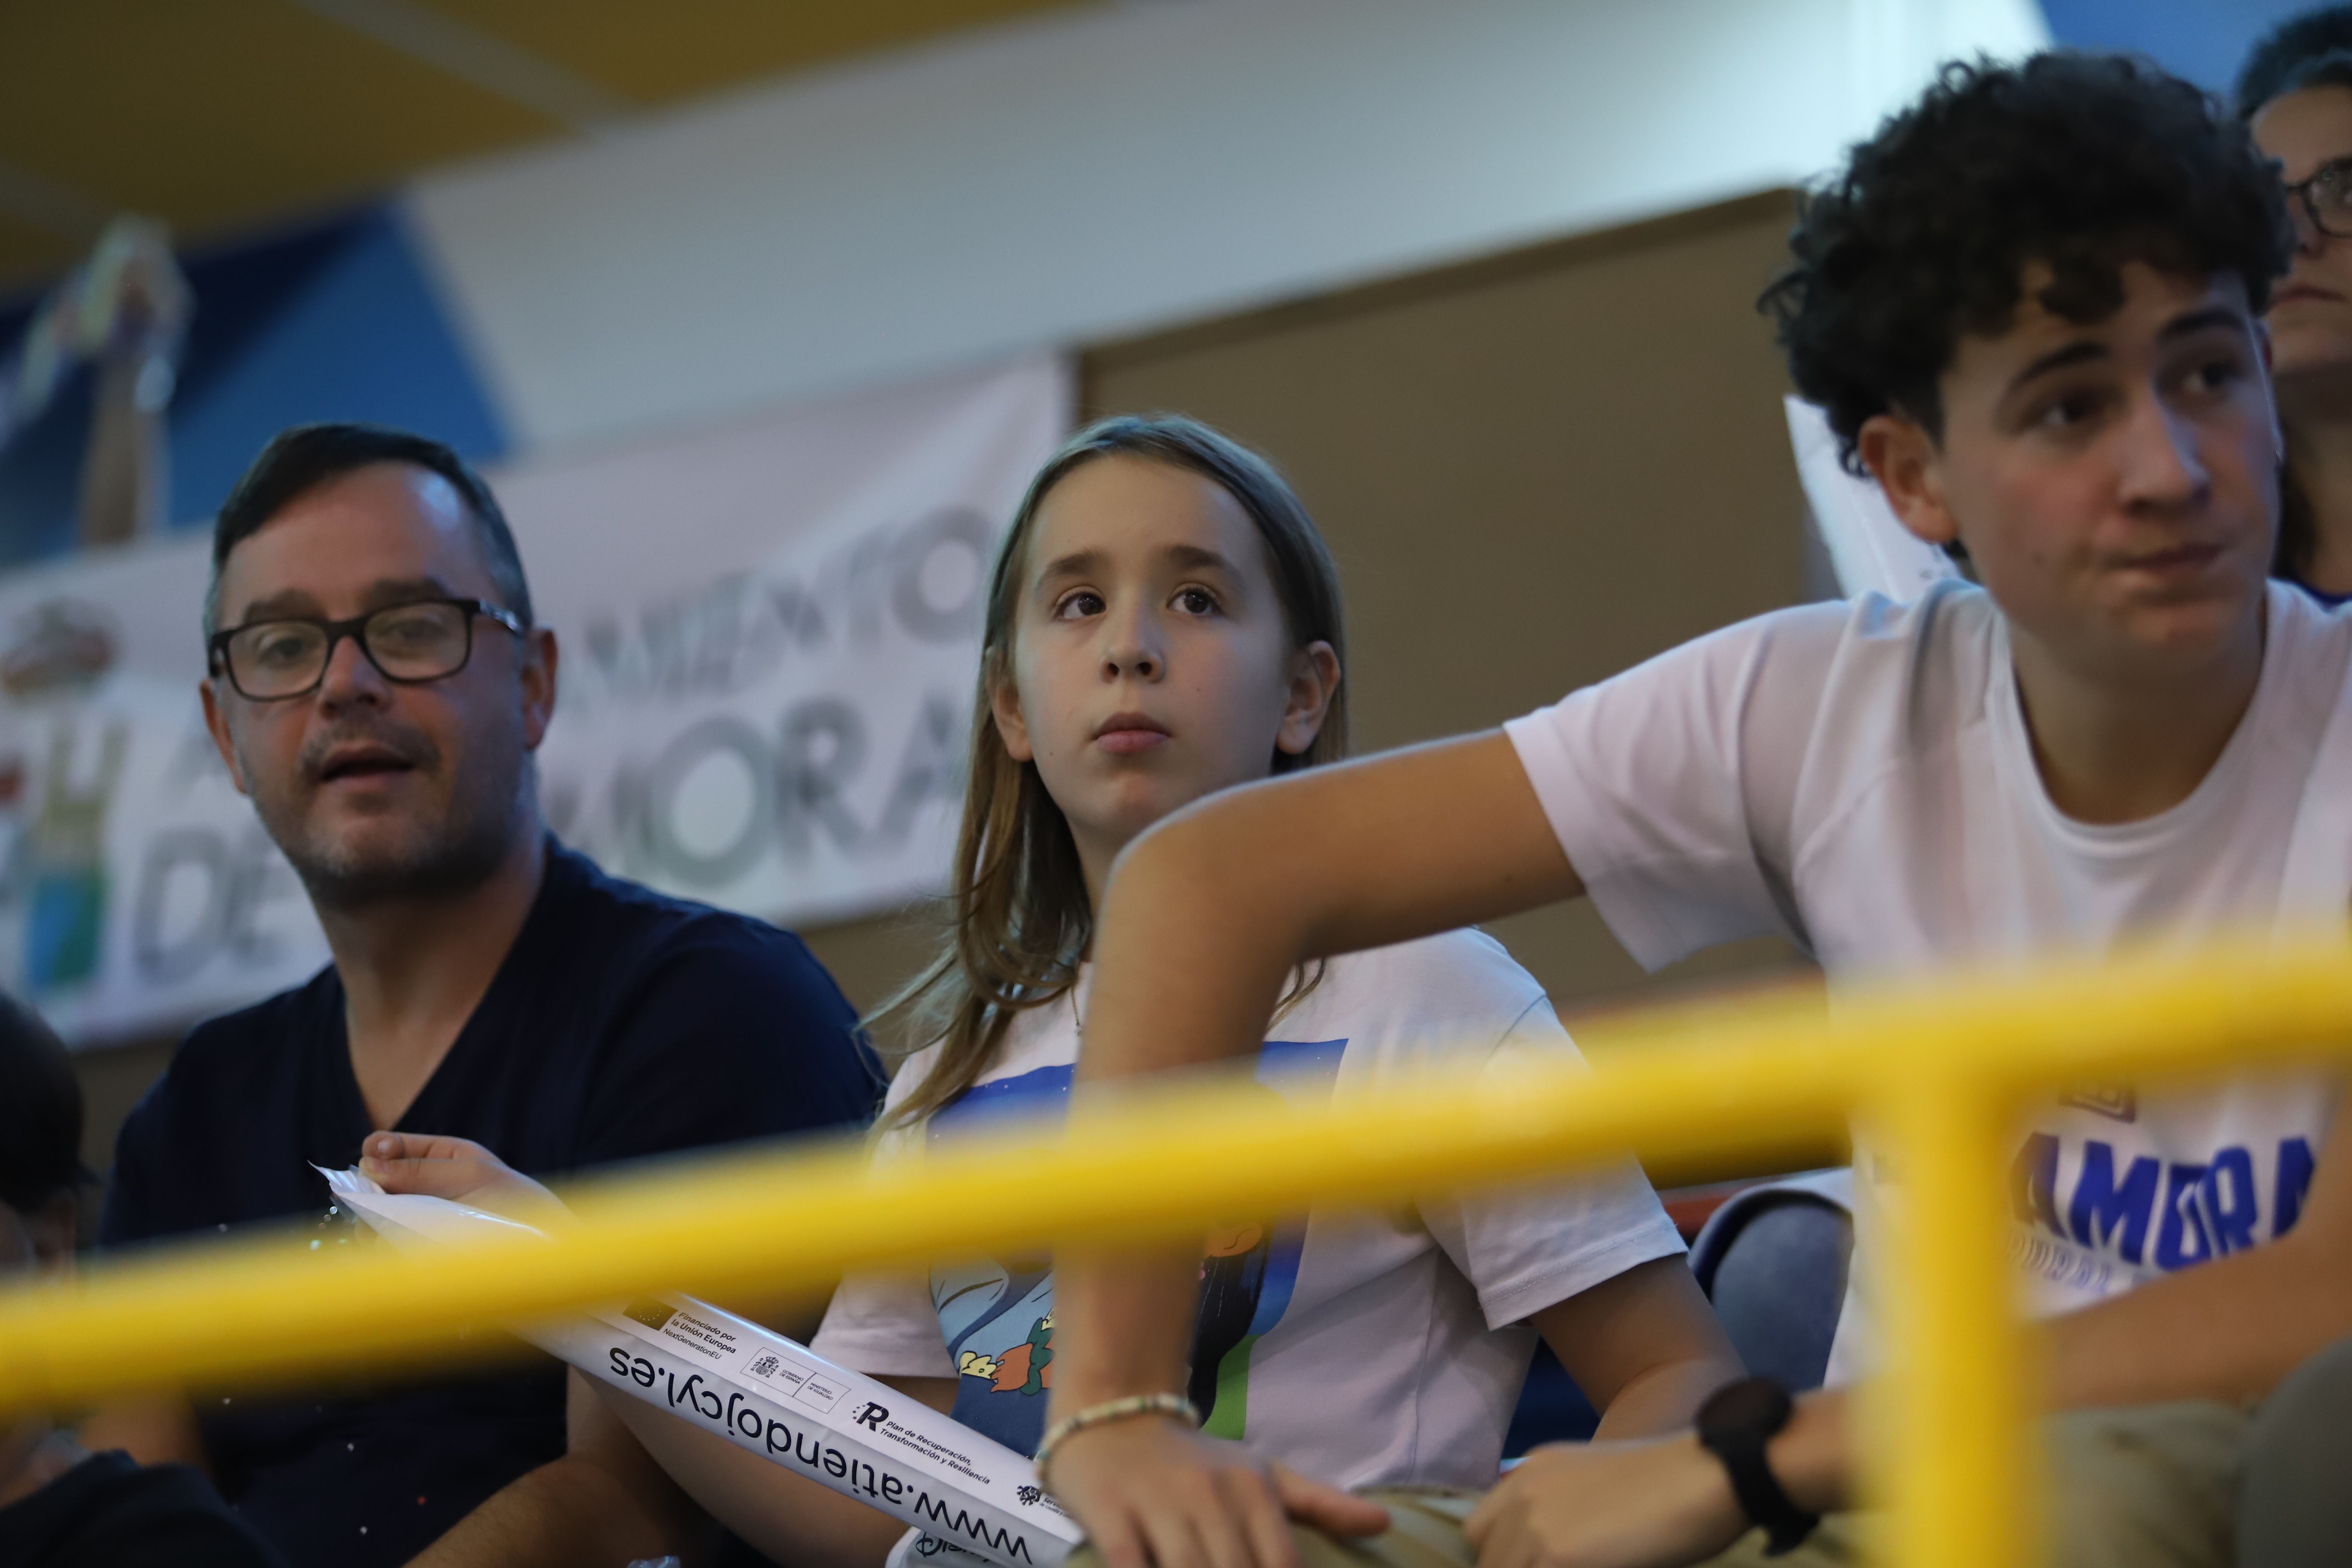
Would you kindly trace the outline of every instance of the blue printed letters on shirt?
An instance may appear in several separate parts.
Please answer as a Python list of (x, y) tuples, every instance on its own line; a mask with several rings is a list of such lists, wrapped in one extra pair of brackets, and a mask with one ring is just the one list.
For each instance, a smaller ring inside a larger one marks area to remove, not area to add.
[(2313, 1174), (2315, 1162), (2308, 1142), (2299, 1136), (2284, 1140), (2279, 1147), (2274, 1207), (2274, 1235), (2284, 1235), (2296, 1222)]
[(2125, 1260), (2137, 1266), (2143, 1259), (2147, 1231), (2158, 1184), (2158, 1163), (2150, 1156), (2136, 1157), (2119, 1188), (2115, 1180), (2113, 1152), (2109, 1145), (2095, 1141), (2086, 1143), (2070, 1211), (2074, 1238), (2088, 1247), (2102, 1248), (2120, 1237), (2118, 1250)]
[(2210, 1238), (2196, 1200), (2208, 1167), (2174, 1162), (2168, 1169), (2165, 1195), (2165, 1210), (2159, 1228), (2155, 1259), (2158, 1268), (2171, 1271), (2206, 1259), (2213, 1253)]
[(2297, 1223), (2315, 1163), (2308, 1142), (2301, 1136), (2281, 1140), (2273, 1161), (2263, 1162), (2250, 1149), (2233, 1144), (2215, 1151), (2209, 1163), (2165, 1163), (2150, 1155), (2135, 1155), (2119, 1176), (2115, 1147), (2101, 1140), (2084, 1140), (2070, 1193), (2061, 1192), (2063, 1144), (2051, 1133), (2033, 1133), (2021, 1145), (2010, 1172), (2012, 1209), (2018, 1220), (2097, 1252), (2112, 1252), (2134, 1267), (2148, 1262), (2168, 1272), (2251, 1247), (2263, 1238), (2263, 1174), (2272, 1175), (2269, 1237), (2282, 1236)]
[(2219, 1151), (2205, 1174), (2201, 1196), (2204, 1209), (2211, 1223), (2214, 1252), (2221, 1255), (2252, 1247), (2256, 1242), (2255, 1229), (2259, 1217), (2260, 1202), (2251, 1153), (2242, 1147), (2231, 1146)]

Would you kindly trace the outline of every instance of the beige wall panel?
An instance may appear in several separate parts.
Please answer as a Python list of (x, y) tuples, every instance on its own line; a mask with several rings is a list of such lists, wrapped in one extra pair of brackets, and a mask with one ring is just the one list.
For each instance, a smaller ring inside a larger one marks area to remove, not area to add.
[(945, 930), (937, 906), (925, 905), (872, 919), (801, 931), (814, 956), (824, 963), (861, 1016), (880, 1005), (933, 959)]

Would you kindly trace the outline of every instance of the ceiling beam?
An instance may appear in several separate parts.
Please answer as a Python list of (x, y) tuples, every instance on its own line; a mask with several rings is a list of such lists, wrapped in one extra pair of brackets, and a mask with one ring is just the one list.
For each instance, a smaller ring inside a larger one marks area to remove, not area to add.
[(554, 62), (412, 0), (295, 0), (315, 15), (582, 133), (595, 136), (608, 132), (636, 107), (597, 83)]

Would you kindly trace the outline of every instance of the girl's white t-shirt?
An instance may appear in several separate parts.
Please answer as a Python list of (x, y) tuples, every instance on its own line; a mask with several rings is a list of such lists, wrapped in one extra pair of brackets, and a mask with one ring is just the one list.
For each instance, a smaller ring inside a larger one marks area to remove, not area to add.
[[(1682, 1242), (1638, 1167), (1623, 1159), (1571, 1181), (1460, 1196), (1433, 1195), (1391, 1214), (1314, 1207), (1305, 1217), (1244, 1216), (1211, 1232), (1196, 1349), (1209, 1432), (1339, 1485), (1490, 1485), (1537, 1338), (1524, 1319), (1644, 1261), (1682, 1252)], [(1257, 1082), (1301, 1103), (1364, 1087), (1399, 1070), (1455, 1065), (1466, 1074), (1506, 1069), (1515, 1055), (1578, 1059), (1541, 990), (1491, 937), (1464, 931), (1330, 961), (1319, 984), (1276, 1024), (1257, 1065)], [(1039, 1442), (1052, 1373), (1052, 1273), (1044, 1258), (941, 1259), (926, 1277), (872, 1274), (845, 1279), (813, 1344), (821, 1354), (870, 1375), (958, 1376), (957, 1418), (1024, 1453)], [(1057, 1112), (1067, 1106), (1081, 996), (1016, 1017), (996, 1061), (975, 1089), (923, 1125), (883, 1134), (877, 1158), (908, 1158), (963, 1125), (1007, 1112)], [(923, 1079), (934, 1055), (912, 1057), (894, 1079), (885, 1114)]]
[[(2280, 584), (2268, 587), (2264, 663), (2250, 708), (2208, 775), (2186, 801), (2152, 819), (2110, 827), (2065, 818), (2042, 788), (2016, 685), (2006, 622), (1980, 589), (1946, 583), (1905, 606), (1874, 596), (1774, 613), (1706, 637), (1506, 726), (1553, 829), (1613, 934), (1651, 968), (1728, 939), (1778, 932), (1812, 953), (1838, 979), (2146, 945), (2192, 946), (2217, 935), (2342, 921), (2352, 900), (2352, 620)], [(2335, 1080), (2310, 1074), (2236, 1080), (2200, 1091), (2144, 1096), (2128, 1084), (2083, 1085), (2035, 1111), (2018, 1138), (2012, 1248), (2033, 1310), (2063, 1311), (2281, 1234), (2294, 1223), (2342, 1089)], [(1885, 1160), (1865, 1149), (1856, 1154), (1864, 1246), (1888, 1199)], [(1867, 1328), (1851, 1296), (1832, 1367), (1832, 1381), (1856, 1372)]]

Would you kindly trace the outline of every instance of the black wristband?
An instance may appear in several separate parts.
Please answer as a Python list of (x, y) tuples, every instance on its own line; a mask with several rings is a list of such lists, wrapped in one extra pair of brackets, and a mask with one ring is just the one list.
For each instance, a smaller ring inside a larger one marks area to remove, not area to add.
[(1751, 1377), (1728, 1384), (1708, 1398), (1697, 1412), (1697, 1441), (1725, 1465), (1734, 1495), (1749, 1521), (1768, 1532), (1767, 1555), (1780, 1555), (1804, 1542), (1819, 1523), (1819, 1516), (1798, 1509), (1773, 1475), (1766, 1457), (1769, 1441), (1788, 1425), (1795, 1405), (1787, 1389), (1771, 1378)]

